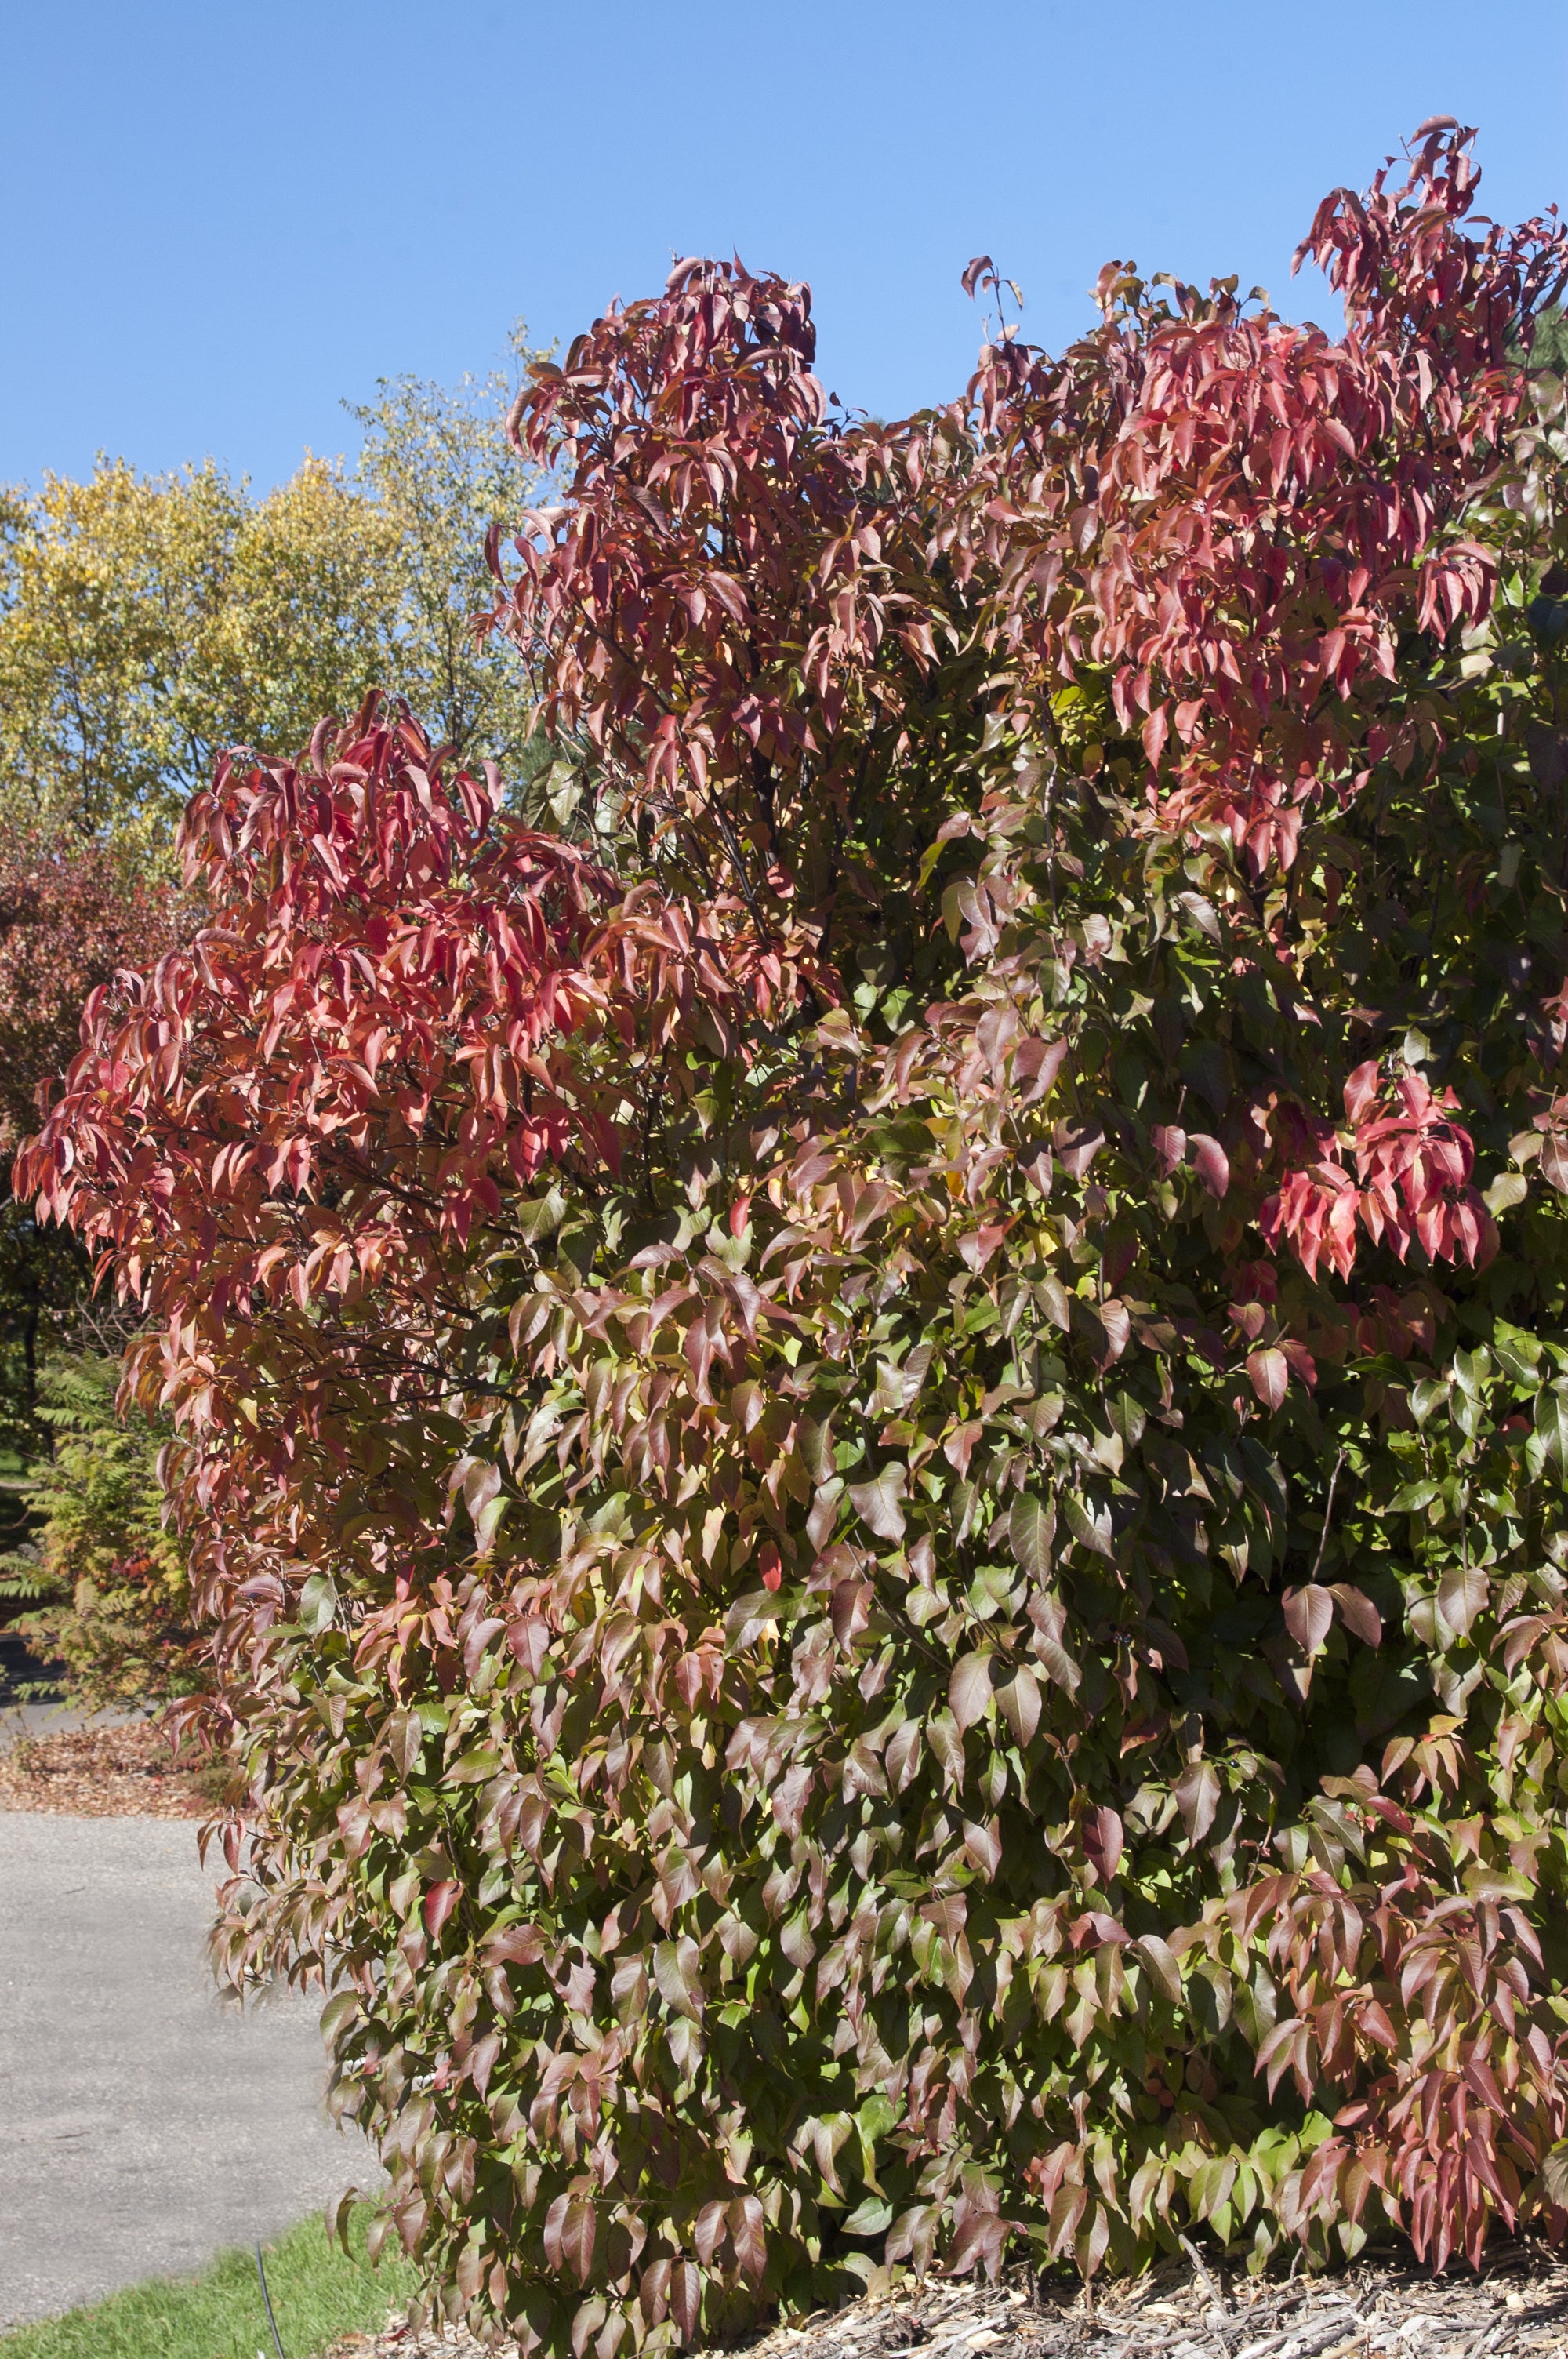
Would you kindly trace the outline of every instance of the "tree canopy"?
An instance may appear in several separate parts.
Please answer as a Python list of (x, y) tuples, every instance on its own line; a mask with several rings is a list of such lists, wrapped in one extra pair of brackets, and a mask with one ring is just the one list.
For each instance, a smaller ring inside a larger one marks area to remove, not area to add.
[(352, 408), (363, 442), (355, 466), (310, 456), (290, 481), (261, 498), (211, 462), (168, 478), (143, 477), (122, 460), (103, 459), (87, 483), (50, 477), (37, 493), (11, 492), (0, 510), (0, 805), (8, 823), (52, 816), (90, 835), (130, 827), (164, 834), (231, 745), (276, 754), (302, 743), (323, 712), (351, 713), (372, 687), (407, 695), (460, 758), (525, 762), (529, 685), (514, 656), (474, 647), (473, 614), (487, 603), (484, 538), (538, 497), (537, 475), (509, 451), (501, 429), (509, 387), (498, 375), (447, 389), (412, 378), (383, 382), (373, 401)]

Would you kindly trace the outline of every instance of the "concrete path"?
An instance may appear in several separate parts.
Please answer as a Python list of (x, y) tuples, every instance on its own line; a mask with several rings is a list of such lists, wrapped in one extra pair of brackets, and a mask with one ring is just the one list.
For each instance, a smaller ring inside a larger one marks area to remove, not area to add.
[(239, 2013), (216, 1998), (202, 1950), (213, 1881), (197, 1864), (193, 1827), (181, 1822), (0, 1812), (0, 2330), (73, 2306), (153, 2274), (194, 2270), (221, 2247), (274, 2234), (351, 2183), (373, 2186), (381, 2173), (366, 2144), (330, 2126), (321, 2110), (326, 2074), (318, 2027), (319, 1999), (267, 1999)]
[(0, 1697), (0, 1755), (24, 1737), (37, 1738), (88, 1727), (127, 1725), (144, 1716), (129, 1708), (111, 1707), (91, 1714), (58, 1701), (14, 1702)]

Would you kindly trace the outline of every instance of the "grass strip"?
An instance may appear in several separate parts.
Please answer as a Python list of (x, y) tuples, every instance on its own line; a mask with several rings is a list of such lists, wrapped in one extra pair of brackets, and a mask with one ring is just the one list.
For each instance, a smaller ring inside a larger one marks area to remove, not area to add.
[[(151, 2278), (88, 2306), (0, 2334), (0, 2359), (276, 2359), (252, 2251), (222, 2252), (198, 2277)], [(365, 2256), (362, 2230), (351, 2234), (351, 2253), (330, 2244), (319, 2214), (263, 2246), (269, 2291), (287, 2359), (311, 2359), (341, 2334), (380, 2331), (390, 2311), (407, 2305), (416, 2288), (418, 2276), (394, 2243), (373, 2268)]]

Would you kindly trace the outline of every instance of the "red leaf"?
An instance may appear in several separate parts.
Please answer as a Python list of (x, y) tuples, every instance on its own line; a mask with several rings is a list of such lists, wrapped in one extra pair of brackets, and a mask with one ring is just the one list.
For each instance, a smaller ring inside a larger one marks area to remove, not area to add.
[(1172, 1787), (1189, 1840), (1200, 1843), (1213, 1825), (1220, 1797), (1220, 1784), (1217, 1772), (1212, 1764), (1206, 1760), (1190, 1765)]
[(1329, 1593), (1336, 1604), (1342, 1622), (1367, 1644), (1375, 1647), (1380, 1645), (1383, 1633), (1380, 1615), (1375, 1604), (1364, 1593), (1351, 1584), (1340, 1582), (1330, 1584)]
[(961, 1734), (982, 1718), (989, 1704), (992, 1692), (989, 1656), (971, 1652), (960, 1658), (950, 1674), (948, 1696), (953, 1716)]
[(1014, 1078), (1030, 1085), (1021, 1092), (1020, 1103), (1025, 1104), (1035, 1103), (1048, 1093), (1056, 1079), (1066, 1054), (1068, 1043), (1065, 1038), (1044, 1039), (1035, 1037), (1026, 1037), (1018, 1043), (1013, 1059)]
[(1193, 1134), (1190, 1140), (1195, 1169), (1202, 1183), (1216, 1199), (1224, 1197), (1229, 1187), (1229, 1168), (1227, 1157), (1218, 1142), (1207, 1134)]
[(1185, 1131), (1177, 1125), (1156, 1125), (1151, 1127), (1150, 1140), (1157, 1159), (1162, 1176), (1169, 1176), (1184, 1159), (1187, 1143)]
[(701, 2279), (696, 2263), (682, 2260), (675, 2265), (671, 2274), (670, 2310), (684, 2340), (689, 2343), (696, 2338), (700, 2313)]
[(1246, 1370), (1255, 1394), (1259, 1400), (1271, 1410), (1278, 1410), (1286, 1397), (1290, 1376), (1290, 1364), (1281, 1350), (1271, 1347), (1251, 1352), (1246, 1362)]
[(1108, 1883), (1114, 1877), (1123, 1852), (1124, 1841), (1123, 1823), (1116, 1810), (1101, 1805), (1087, 1814), (1083, 1826), (1083, 1838), (1086, 1854), (1103, 1882)]
[(1058, 1158), (1066, 1173), (1073, 1179), (1084, 1179), (1105, 1141), (1105, 1134), (1100, 1125), (1065, 1119), (1054, 1126), (1054, 1142)]
[(1281, 1601), (1287, 1627), (1297, 1644), (1309, 1658), (1315, 1656), (1324, 1645), (1334, 1617), (1334, 1598), (1329, 1590), (1314, 1582), (1285, 1591)]
[(1359, 1127), (1377, 1104), (1380, 1090), (1380, 1071), (1376, 1059), (1365, 1061), (1352, 1071), (1344, 1086), (1344, 1099), (1347, 1116), (1352, 1127)]
[(433, 1884), (426, 1893), (423, 1908), (424, 1922), (432, 1937), (438, 1935), (456, 1907), (462, 1889), (460, 1881), (447, 1880)]
[(1130, 1335), (1130, 1317), (1125, 1304), (1117, 1298), (1103, 1301), (1099, 1306), (1098, 1316), (1106, 1335), (1111, 1362), (1119, 1360), (1124, 1353)]
[(729, 2208), (730, 2239), (738, 2265), (742, 2274), (753, 2284), (760, 2283), (766, 2271), (766, 2242), (762, 2205), (754, 2194), (747, 2194), (732, 2201)]

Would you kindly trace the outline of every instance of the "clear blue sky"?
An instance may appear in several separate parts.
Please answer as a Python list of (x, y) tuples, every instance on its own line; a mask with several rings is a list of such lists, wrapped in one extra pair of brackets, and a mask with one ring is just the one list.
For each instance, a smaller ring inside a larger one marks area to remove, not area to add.
[(86, 471), (99, 448), (153, 470), (211, 454), (265, 484), (289, 473), (302, 453), (352, 445), (340, 402), (405, 369), (449, 379), (499, 356), (509, 321), (524, 314), (538, 340), (568, 339), (612, 297), (653, 291), (676, 253), (725, 251), (810, 280), (816, 294), (822, 374), (847, 402), (891, 416), (957, 389), (972, 360), (978, 322), (957, 281), (968, 255), (986, 249), (1024, 287), (1026, 333), (1055, 345), (1086, 320), (1085, 290), (1110, 255), (1199, 278), (1235, 268), (1290, 307), (1327, 311), (1321, 291), (1291, 288), (1289, 256), (1323, 191), (1368, 174), (1423, 115), (1447, 111), (1482, 127), (1483, 202), (1510, 220), (1568, 195), (1568, 19), (1543, 0), (796, 0), (788, 7), (741, 0), (0, 0), (0, 199), (5, 228), (0, 289), (0, 480)]

